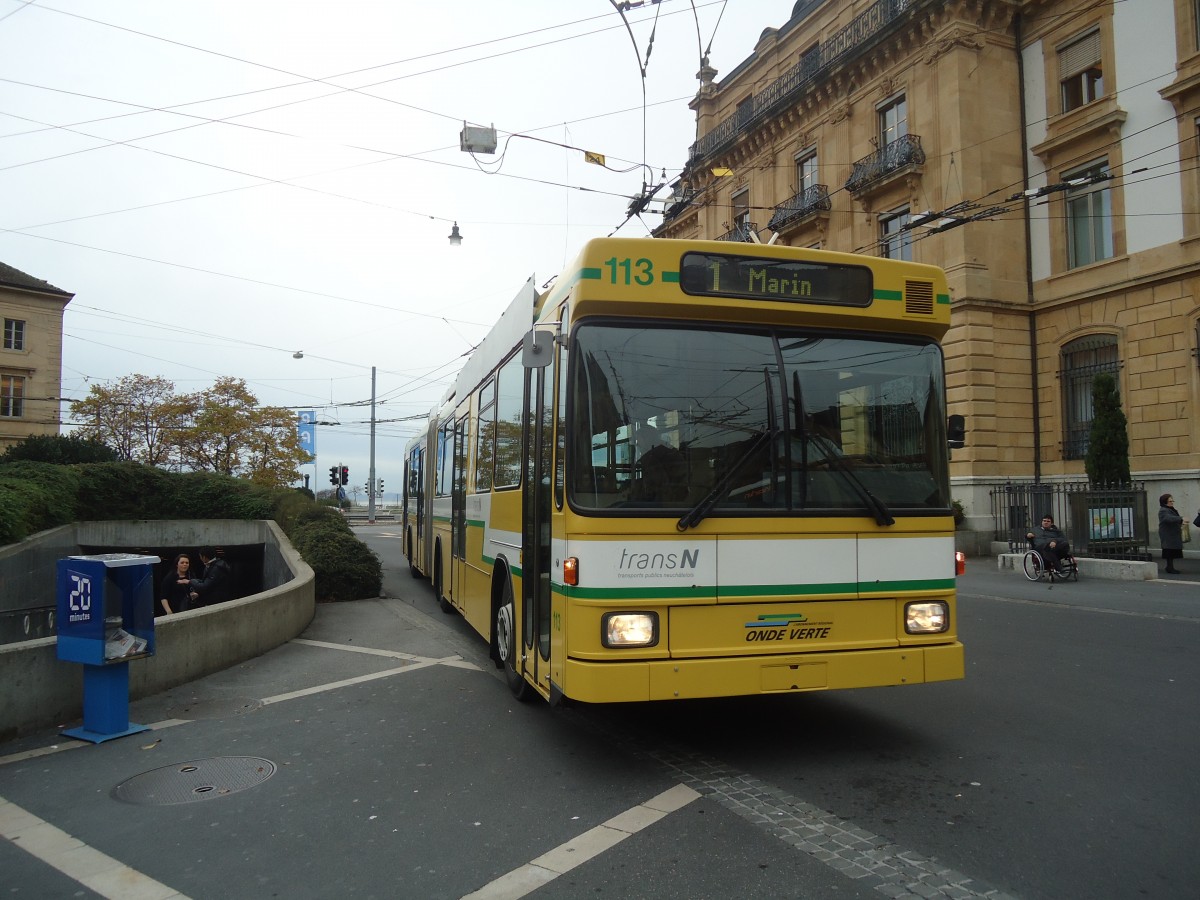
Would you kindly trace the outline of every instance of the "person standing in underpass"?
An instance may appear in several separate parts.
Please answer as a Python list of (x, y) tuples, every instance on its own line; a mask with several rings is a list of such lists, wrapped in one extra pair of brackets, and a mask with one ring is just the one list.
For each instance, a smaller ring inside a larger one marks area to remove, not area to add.
[(232, 599), (231, 571), (225, 560), (218, 557), (216, 551), (211, 547), (203, 547), (198, 554), (205, 569), (200, 579), (180, 580), (180, 584), (187, 583), (190, 588), (193, 606), (209, 606)]
[(180, 613), (189, 609), (192, 604), (190, 586), (190, 557), (182, 553), (176, 556), (171, 569), (161, 581), (158, 605), (155, 611), (156, 615)]

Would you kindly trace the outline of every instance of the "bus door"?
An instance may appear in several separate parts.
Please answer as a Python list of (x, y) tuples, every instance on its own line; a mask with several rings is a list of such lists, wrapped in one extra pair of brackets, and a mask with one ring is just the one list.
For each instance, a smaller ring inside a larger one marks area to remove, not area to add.
[(423, 447), (419, 446), (412, 449), (406, 468), (405, 495), (404, 512), (407, 538), (406, 549), (410, 566), (415, 571), (428, 572), (429, 566), (425, 556), (426, 543), (424, 539), (425, 515), (424, 469), (425, 463)]
[(456, 422), (454, 434), (451, 509), (451, 552), (450, 581), (448, 594), (455, 606), (462, 607), (466, 597), (465, 579), (466, 575), (466, 502), (468, 417), (464, 415)]
[(523, 491), (522, 542), (522, 572), (521, 651), (517, 664), (518, 671), (524, 671), (540, 684), (547, 681), (549, 669), (551, 598), (551, 531), (554, 429), (553, 406), (553, 367), (526, 369), (525, 394), (525, 453), (526, 467)]

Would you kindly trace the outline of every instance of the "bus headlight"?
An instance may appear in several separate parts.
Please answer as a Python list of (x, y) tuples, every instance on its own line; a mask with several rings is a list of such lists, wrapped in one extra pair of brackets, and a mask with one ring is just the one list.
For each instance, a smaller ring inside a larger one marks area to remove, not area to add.
[(603, 646), (607, 648), (648, 647), (658, 645), (658, 614), (653, 612), (609, 612), (602, 617), (602, 631), (601, 638)]
[(905, 631), (909, 634), (925, 634), (946, 632), (949, 628), (949, 610), (948, 605), (945, 601), (911, 602), (905, 606)]

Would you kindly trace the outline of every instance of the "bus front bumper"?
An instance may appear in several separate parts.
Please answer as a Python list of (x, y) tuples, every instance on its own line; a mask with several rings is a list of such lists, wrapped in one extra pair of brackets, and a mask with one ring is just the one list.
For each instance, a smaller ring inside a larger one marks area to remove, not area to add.
[(964, 648), (960, 642), (944, 645), (783, 656), (763, 656), (598, 663), (567, 659), (562, 687), (565, 696), (583, 702), (597, 703), (723, 697), (913, 684), (960, 679), (964, 677)]

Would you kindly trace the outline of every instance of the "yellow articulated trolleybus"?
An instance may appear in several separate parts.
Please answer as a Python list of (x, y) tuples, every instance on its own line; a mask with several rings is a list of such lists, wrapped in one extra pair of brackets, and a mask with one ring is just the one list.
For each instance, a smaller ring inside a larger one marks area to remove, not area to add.
[(595, 239), (545, 294), (528, 283), (469, 360), (445, 400), (407, 449), (405, 547), (414, 575), (429, 576), (445, 611), (458, 611), (487, 640), (515, 695), (597, 702), (683, 699), (921, 683), (963, 678), (965, 657), (956, 632), (956, 559), (948, 467), (949, 447), (963, 442), (963, 419), (947, 415), (940, 339), (949, 327), (949, 299), (944, 274), (935, 267), (885, 259), (757, 244), (646, 239)]

